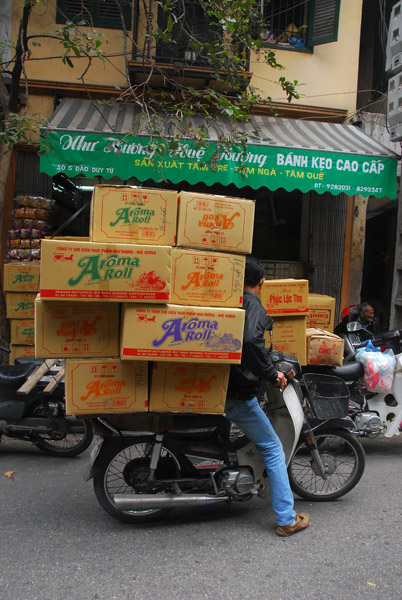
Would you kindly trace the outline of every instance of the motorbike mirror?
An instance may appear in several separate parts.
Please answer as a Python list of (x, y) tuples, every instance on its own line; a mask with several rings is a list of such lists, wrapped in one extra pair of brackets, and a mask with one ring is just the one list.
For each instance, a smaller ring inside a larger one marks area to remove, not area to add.
[(267, 315), (266, 318), (266, 330), (268, 331), (272, 331), (273, 327), (273, 320), (271, 316)]
[(356, 321), (352, 321), (352, 322), (347, 323), (346, 328), (348, 332), (356, 332), (361, 330), (362, 328), (362, 326), (360, 322)]

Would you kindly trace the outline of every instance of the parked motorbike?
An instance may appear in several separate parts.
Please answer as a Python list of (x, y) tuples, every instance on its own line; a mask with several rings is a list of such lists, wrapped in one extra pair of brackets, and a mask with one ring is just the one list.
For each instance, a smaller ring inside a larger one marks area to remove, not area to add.
[(49, 455), (63, 457), (73, 457), (83, 452), (92, 443), (93, 433), (91, 425), (88, 421), (65, 415), (64, 387), (60, 373), (57, 369), (55, 374), (49, 374), (57, 361), (44, 361), (32, 358), (19, 358), (17, 364), (6, 366), (0, 366), (0, 434), (12, 438), (32, 442), (39, 450)]
[[(101, 418), (94, 420), (95, 433), (100, 435), (91, 452), (90, 467), (86, 475), (87, 480), (93, 478), (94, 490), (99, 504), (110, 516), (127, 523), (139, 523), (162, 518), (174, 508), (237, 501), (244, 501), (267, 494), (267, 475), (261, 456), (252, 443), (244, 436), (227, 440), (223, 434), (227, 424), (225, 417), (220, 415), (150, 414)], [(359, 441), (350, 431), (354, 426), (347, 414), (348, 390), (342, 381), (333, 377), (324, 378), (324, 389), (336, 390), (334, 398), (317, 398), (323, 388), (323, 377), (307, 382), (307, 401), (296, 376), (301, 374), (300, 365), (295, 357), (277, 354), (277, 368), (286, 374), (289, 383), (283, 391), (267, 385), (268, 411), (272, 424), (283, 444), (291, 486), (296, 495), (309, 500), (329, 501), (341, 497), (355, 487), (364, 472), (365, 464), (364, 451)]]
[[(311, 366), (303, 367), (303, 373), (311, 372), (335, 376), (341, 378), (347, 385), (350, 392), (349, 413), (355, 424), (357, 435), (367, 437), (376, 437), (382, 434), (386, 437), (390, 437), (398, 433), (402, 417), (402, 354), (401, 349), (402, 331), (394, 330), (380, 334), (370, 335), (369, 338), (359, 322), (353, 321), (346, 325), (346, 332), (337, 333), (345, 340), (345, 356), (342, 367), (320, 366)], [(392, 349), (396, 356), (396, 364), (392, 388), (389, 393), (379, 393), (368, 391), (363, 382), (364, 368), (362, 364), (355, 359), (358, 349), (364, 346), (368, 339), (375, 345), (384, 349), (388, 348)]]

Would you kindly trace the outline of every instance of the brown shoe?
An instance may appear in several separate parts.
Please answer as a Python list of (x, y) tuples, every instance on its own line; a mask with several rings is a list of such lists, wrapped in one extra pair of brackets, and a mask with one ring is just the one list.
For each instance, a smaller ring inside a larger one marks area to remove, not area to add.
[(307, 513), (296, 513), (296, 523), (284, 526), (278, 526), (276, 530), (277, 535), (284, 537), (290, 536), (291, 535), (308, 527), (310, 523), (310, 515)]

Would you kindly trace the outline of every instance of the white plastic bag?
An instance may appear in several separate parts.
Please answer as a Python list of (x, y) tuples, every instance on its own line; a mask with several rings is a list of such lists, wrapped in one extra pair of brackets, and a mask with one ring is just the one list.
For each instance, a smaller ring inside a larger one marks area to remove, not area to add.
[(394, 370), (395, 370), (396, 359), (392, 350), (388, 349), (383, 352), (369, 341), (365, 348), (359, 349), (355, 359), (363, 364), (365, 373), (364, 378), (364, 384), (369, 391), (380, 393), (386, 393), (390, 391), (392, 387)]

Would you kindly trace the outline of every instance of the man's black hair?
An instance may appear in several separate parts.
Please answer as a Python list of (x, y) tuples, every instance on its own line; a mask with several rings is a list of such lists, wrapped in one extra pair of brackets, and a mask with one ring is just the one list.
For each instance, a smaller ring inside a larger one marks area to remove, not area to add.
[(265, 275), (265, 269), (263, 264), (251, 255), (247, 255), (246, 258), (245, 272), (245, 276), (244, 285), (248, 286), (253, 287), (257, 286), (260, 281)]
[(362, 302), (359, 306), (359, 312), (366, 312), (367, 308), (369, 307), (373, 308), (371, 304), (368, 302)]

